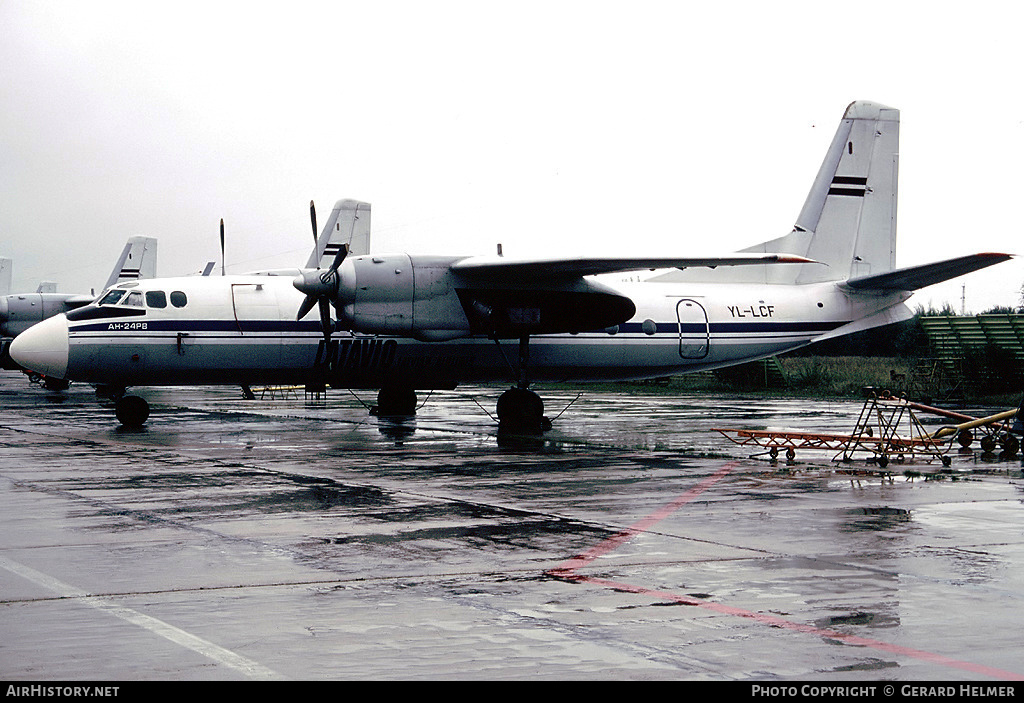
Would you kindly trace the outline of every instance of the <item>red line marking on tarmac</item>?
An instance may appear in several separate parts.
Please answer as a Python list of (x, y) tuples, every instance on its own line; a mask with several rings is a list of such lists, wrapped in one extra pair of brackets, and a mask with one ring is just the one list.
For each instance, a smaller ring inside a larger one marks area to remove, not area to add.
[(738, 462), (730, 462), (694, 487), (660, 509), (583, 553), (568, 560), (546, 572), (550, 576), (579, 583), (587, 583), (616, 590), (648, 596), (680, 604), (698, 607), (722, 614), (743, 618), (774, 627), (836, 640), (852, 645), (871, 648), (981, 675), (1004, 680), (1024, 680), (1024, 675), (978, 664), (953, 659), (942, 655), (786, 620), (779, 617), (656, 589), (583, 575), (577, 572), (598, 558), (612, 552), (638, 534), (642, 533), (695, 499), (731, 472)]

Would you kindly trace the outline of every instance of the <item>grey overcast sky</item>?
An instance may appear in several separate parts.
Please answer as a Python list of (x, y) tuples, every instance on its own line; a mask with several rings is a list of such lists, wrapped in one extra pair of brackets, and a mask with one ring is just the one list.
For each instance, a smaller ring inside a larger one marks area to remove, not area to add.
[[(189, 2), (0, 0), (0, 256), (13, 259), (15, 290), (33, 292), (41, 280), (56, 281), (61, 292), (85, 292), (102, 285), (129, 235), (159, 238), (159, 275), (191, 274), (219, 257), (218, 222), (226, 220), (228, 272), (303, 265), (312, 246), (307, 203), (315, 199), (321, 224), (340, 197), (371, 202), (374, 249), (422, 253), (491, 254), (499, 241), (510, 255), (663, 253), (683, 255), (732, 251), (789, 232), (847, 103), (862, 98), (901, 109), (898, 266), (911, 265), (978, 251), (1023, 253), (1021, 216), (1024, 143), (1022, 11), (1012, 2), (840, 2), (474, 1)], [(959, 307), (965, 290), (967, 312), (1020, 303), (1024, 260), (1018, 259), (918, 293), (910, 304)]]

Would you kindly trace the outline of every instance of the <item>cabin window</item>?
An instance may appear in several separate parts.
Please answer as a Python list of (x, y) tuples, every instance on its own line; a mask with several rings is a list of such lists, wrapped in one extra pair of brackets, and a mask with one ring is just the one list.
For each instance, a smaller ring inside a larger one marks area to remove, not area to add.
[(125, 293), (123, 290), (111, 290), (102, 297), (99, 301), (98, 305), (112, 305), (118, 302)]
[(167, 305), (166, 294), (162, 291), (147, 291), (145, 295), (146, 301), (146, 305), (151, 308), (165, 308)]
[(143, 305), (142, 293), (138, 291), (132, 291), (124, 300), (122, 304), (133, 307), (142, 307)]
[(187, 303), (187, 298), (184, 292), (178, 291), (174, 291), (170, 293), (170, 301), (173, 306), (178, 308), (185, 307)]

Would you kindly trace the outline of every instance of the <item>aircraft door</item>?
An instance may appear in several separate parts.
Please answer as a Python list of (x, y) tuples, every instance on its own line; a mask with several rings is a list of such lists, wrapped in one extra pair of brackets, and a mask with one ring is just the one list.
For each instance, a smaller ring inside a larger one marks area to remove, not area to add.
[(679, 329), (679, 355), (685, 359), (702, 359), (708, 356), (710, 344), (710, 334), (709, 323), (706, 311), (695, 299), (680, 299), (676, 306)]
[(279, 316), (276, 296), (272, 288), (259, 284), (232, 284), (231, 288), (234, 317), (240, 333), (244, 336), (253, 334), (259, 331), (260, 325), (254, 323), (276, 320)]
[(231, 289), (233, 311), (240, 339), (231, 347), (223, 347), (218, 350), (215, 363), (223, 368), (275, 368), (280, 364), (282, 341), (281, 313), (279, 309), (276, 292), (273, 286), (257, 283), (248, 284), (232, 284)]

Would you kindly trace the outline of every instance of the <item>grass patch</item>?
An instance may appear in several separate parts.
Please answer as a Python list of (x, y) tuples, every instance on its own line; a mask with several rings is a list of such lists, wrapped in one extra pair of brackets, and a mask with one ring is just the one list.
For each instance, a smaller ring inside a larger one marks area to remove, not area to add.
[(790, 389), (822, 395), (845, 397), (861, 396), (864, 388), (873, 388), (879, 391), (889, 390), (896, 394), (901, 391), (900, 387), (913, 371), (912, 360), (886, 357), (863, 357), (853, 356), (833, 357), (805, 356), (785, 358), (782, 362)]
[[(862, 356), (793, 356), (776, 358), (782, 374), (766, 373), (763, 362), (754, 362), (713, 372), (700, 372), (647, 381), (612, 382), (579, 384), (538, 384), (545, 388), (584, 391), (604, 391), (642, 395), (670, 395), (690, 393), (755, 393), (759, 396), (796, 397), (849, 399), (866, 397), (866, 388), (879, 392), (888, 391), (895, 395), (903, 395), (918, 363), (914, 358)], [(998, 406), (1015, 406), (1020, 403), (1021, 392), (1007, 383), (1000, 392), (977, 392), (969, 394), (971, 402), (985, 402)], [(929, 398), (909, 397), (920, 402), (931, 402)]]

